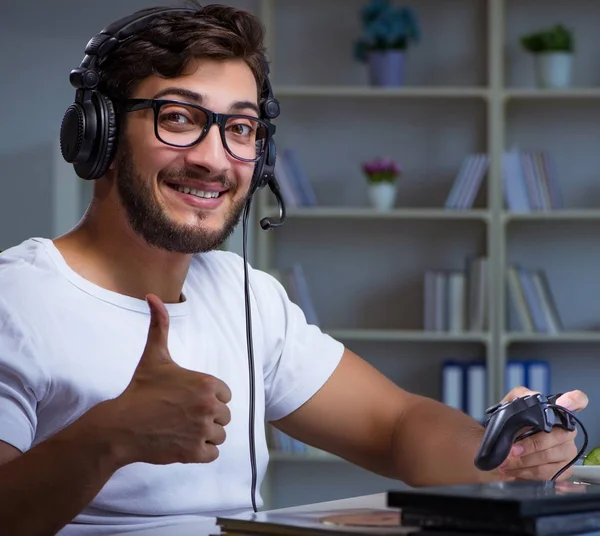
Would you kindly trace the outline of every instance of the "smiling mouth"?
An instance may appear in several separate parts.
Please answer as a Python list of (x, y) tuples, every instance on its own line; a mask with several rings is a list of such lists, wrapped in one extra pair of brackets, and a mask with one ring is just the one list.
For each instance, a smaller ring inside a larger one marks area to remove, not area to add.
[(208, 198), (208, 199), (221, 197), (220, 196), (227, 191), (219, 191), (221, 192), (213, 191), (205, 191), (184, 186), (171, 184), (168, 184), (169, 187), (173, 189), (182, 193), (190, 195), (201, 198)]

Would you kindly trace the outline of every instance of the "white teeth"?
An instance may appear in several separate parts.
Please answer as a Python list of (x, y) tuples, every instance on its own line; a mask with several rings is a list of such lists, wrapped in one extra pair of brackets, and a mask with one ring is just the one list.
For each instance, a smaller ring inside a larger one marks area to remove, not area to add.
[(177, 186), (177, 190), (181, 192), (203, 198), (217, 198), (220, 194), (220, 192), (208, 191), (210, 192), (195, 189), (183, 186)]

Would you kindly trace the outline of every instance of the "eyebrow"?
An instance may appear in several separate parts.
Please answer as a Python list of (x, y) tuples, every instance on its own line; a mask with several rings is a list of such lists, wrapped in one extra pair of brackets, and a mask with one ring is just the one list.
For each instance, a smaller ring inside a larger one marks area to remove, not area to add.
[[(186, 99), (196, 104), (202, 104), (204, 100), (203, 95), (187, 89), (179, 87), (168, 87), (161, 90), (154, 95), (154, 99), (156, 99), (171, 95), (175, 95)], [(249, 109), (255, 112), (257, 116), (260, 116), (260, 111), (257, 105), (251, 101), (235, 101), (230, 107), (230, 111), (235, 112), (241, 112)]]

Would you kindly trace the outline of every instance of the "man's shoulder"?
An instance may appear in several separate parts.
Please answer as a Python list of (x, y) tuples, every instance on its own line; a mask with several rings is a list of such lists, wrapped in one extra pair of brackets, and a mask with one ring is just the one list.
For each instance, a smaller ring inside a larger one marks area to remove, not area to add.
[(10, 247), (0, 252), (0, 285), (5, 286), (9, 281), (13, 282), (34, 273), (39, 265), (40, 257), (45, 251), (45, 239), (39, 238), (29, 238), (20, 243)]
[(30, 299), (38, 299), (45, 293), (39, 292), (43, 289), (48, 289), (52, 276), (55, 272), (45, 244), (47, 239), (39, 238), (31, 238), (0, 252), (0, 301), (10, 302), (12, 307)]

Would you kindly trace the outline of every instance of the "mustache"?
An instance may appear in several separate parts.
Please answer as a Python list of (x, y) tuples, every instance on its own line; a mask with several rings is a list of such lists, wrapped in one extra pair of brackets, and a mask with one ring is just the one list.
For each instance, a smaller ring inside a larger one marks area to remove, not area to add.
[(205, 174), (193, 170), (185, 169), (174, 169), (168, 168), (160, 171), (157, 177), (159, 181), (169, 183), (177, 183), (182, 182), (188, 179), (193, 180), (200, 180), (204, 182), (215, 183), (219, 183), (223, 188), (232, 189), (236, 186), (236, 182), (224, 174), (220, 174), (209, 177)]

